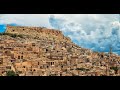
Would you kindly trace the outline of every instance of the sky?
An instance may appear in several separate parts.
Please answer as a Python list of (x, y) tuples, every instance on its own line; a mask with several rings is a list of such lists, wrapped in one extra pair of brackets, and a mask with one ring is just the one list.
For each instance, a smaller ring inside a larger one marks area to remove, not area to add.
[(119, 18), (119, 14), (0, 14), (0, 32), (4, 32), (6, 28), (6, 24), (24, 26), (37, 26), (58, 29), (62, 31), (64, 35), (70, 37), (74, 43), (75, 43), (82, 47), (92, 49), (93, 51), (104, 52), (109, 52), (109, 47), (112, 46), (113, 52), (120, 55), (120, 31), (119, 26), (120, 28)]

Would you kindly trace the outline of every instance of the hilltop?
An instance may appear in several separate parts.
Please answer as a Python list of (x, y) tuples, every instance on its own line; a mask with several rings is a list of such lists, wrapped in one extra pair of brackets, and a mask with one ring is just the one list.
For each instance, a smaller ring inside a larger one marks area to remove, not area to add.
[(17, 26), (13, 26), (7, 25), (6, 32), (0, 35), (0, 57), (1, 55), (0, 62), (0, 75), (5, 76), (11, 73), (11, 72), (15, 74), (15, 75), (24, 76), (109, 76), (120, 75), (120, 69), (119, 71), (120, 63), (120, 57), (116, 55), (111, 52), (107, 54), (103, 53), (94, 52), (89, 49), (82, 48), (79, 46), (73, 43), (69, 37), (65, 37), (62, 32), (58, 30), (50, 29), (43, 27), (31, 27)]
[(17, 34), (18, 36), (18, 34), (21, 35), (26, 35), (32, 38), (38, 39), (42, 37), (43, 38), (53, 39), (51, 40), (55, 39), (60, 41), (62, 40), (66, 41), (64, 40), (69, 41), (70, 41), (70, 38), (69, 37), (65, 37), (62, 33), (61, 31), (53, 29), (48, 29), (44, 27), (31, 27), (23, 26), (25, 27), (21, 26), (13, 26), (7, 25), (7, 27), (5, 33)]

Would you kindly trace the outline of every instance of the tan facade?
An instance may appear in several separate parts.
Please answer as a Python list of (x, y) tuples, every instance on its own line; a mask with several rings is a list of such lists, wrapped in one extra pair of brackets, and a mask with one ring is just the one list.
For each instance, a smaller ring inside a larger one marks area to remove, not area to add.
[[(27, 27), (15, 26), (11, 26), (7, 25), (6, 33), (22, 35), (27, 36), (25, 35), (30, 35), (30, 37), (22, 38), (19, 37), (13, 38), (8, 35), (8, 37), (4, 36), (0, 36), (2, 39), (0, 42), (0, 75), (4, 75), (6, 71), (13, 70), (14, 72), (19, 74), (19, 76), (93, 76), (112, 75), (110, 76), (116, 75), (120, 76), (120, 69), (118, 69), (119, 66), (120, 68), (120, 57), (116, 55), (112, 54), (110, 55), (102, 53), (94, 52), (88, 49), (85, 49), (78, 46), (71, 42), (70, 38), (64, 37), (64, 36), (61, 31), (44, 28), (38, 27)], [(117, 71), (115, 71), (115, 70), (117, 66)]]

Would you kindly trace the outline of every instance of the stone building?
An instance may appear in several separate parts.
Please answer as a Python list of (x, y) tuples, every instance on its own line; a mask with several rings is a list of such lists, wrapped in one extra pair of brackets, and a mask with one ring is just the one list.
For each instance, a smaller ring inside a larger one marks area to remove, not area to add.
[[(0, 36), (0, 75), (2, 75), (11, 70), (18, 74), (20, 75), (18, 76), (103, 76), (101, 75), (119, 76), (120, 74), (120, 57), (114, 54), (109, 55), (109, 54), (94, 52), (88, 49), (82, 48), (74, 44), (70, 39), (70, 38), (64, 36), (61, 31), (39, 27), (31, 27), (13, 26), (7, 25), (6, 33), (10, 33), (9, 34), (4, 36), (5, 35)], [(18, 35), (20, 36), (13, 37), (10, 35)], [(20, 37), (22, 34), (24, 38)]]

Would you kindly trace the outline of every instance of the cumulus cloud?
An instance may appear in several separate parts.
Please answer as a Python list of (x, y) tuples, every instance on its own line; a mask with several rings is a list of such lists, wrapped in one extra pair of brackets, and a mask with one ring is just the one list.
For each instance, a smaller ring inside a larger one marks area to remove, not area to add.
[[(55, 15), (50, 16), (49, 22), (50, 22), (52, 27), (59, 29), (63, 31), (65, 35), (71, 37), (72, 40), (79, 45), (86, 48), (90, 48), (96, 51), (109, 52), (109, 47), (112, 46), (113, 48), (113, 52), (120, 54), (119, 50), (120, 46), (119, 39), (120, 41), (120, 31), (119, 26), (120, 28), (120, 23), (118, 21), (119, 15), (115, 14), (71, 14), (67, 15), (63, 14), (64, 15)], [(63, 17), (65, 18), (62, 18)]]
[(1, 15), (0, 20), (0, 24), (9, 24), (14, 23), (18, 25), (27, 26), (41, 26), (50, 27), (48, 20), (48, 16), (50, 15), (47, 14), (3, 14), (5, 15)]

